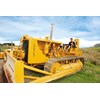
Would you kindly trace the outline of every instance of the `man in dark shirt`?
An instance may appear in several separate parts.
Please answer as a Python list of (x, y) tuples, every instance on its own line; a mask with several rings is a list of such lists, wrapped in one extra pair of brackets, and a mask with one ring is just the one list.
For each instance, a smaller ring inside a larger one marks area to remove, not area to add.
[(75, 45), (75, 41), (74, 43), (73, 38), (70, 38), (70, 42), (69, 42), (67, 51), (71, 50), (69, 49), (71, 48), (75, 48), (76, 46)]
[(75, 48), (75, 41), (74, 43), (73, 38), (70, 38), (70, 41), (68, 45), (73, 48)]

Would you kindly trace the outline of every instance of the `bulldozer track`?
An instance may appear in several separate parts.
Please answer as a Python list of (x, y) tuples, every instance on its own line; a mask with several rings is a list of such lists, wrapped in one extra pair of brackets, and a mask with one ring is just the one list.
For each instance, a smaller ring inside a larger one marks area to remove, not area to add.
[[(68, 61), (76, 60), (80, 59), (80, 60), (83, 64), (84, 66), (84, 58), (83, 57), (71, 56), (69, 57), (65, 57), (55, 58), (51, 58), (46, 62), (44, 66), (44, 70), (50, 72), (52, 65), (57, 62), (61, 62)], [(71, 62), (69, 62), (69, 63), (70, 63)]]

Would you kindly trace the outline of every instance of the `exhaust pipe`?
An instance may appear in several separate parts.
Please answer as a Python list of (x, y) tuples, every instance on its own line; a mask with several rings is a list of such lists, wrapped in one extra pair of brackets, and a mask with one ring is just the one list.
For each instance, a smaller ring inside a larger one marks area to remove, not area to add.
[(54, 24), (52, 22), (51, 27), (50, 38), (50, 40), (52, 40), (53, 30), (53, 28)]

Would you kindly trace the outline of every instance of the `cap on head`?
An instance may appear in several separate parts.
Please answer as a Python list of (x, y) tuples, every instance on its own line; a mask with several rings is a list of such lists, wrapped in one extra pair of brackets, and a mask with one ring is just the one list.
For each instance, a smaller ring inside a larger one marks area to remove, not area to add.
[(71, 42), (73, 39), (74, 38), (70, 38)]

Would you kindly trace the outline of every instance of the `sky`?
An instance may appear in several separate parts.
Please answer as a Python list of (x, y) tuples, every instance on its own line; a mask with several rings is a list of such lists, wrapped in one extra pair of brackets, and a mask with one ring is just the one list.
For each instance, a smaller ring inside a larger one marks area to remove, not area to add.
[(24, 35), (27, 34), (30, 36), (38, 38), (45, 38), (45, 36), (49, 36), (51, 28), (51, 23), (55, 24), (54, 25), (53, 34), (53, 40), (61, 41), (63, 43), (68, 43), (70, 38), (79, 38), (80, 40), (80, 47), (89, 47), (95, 45), (96, 43), (100, 43), (100, 17), (98, 16), (0, 16), (0, 43), (9, 42), (13, 42), (18, 45), (19, 43), (20, 38)]

